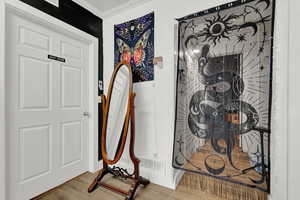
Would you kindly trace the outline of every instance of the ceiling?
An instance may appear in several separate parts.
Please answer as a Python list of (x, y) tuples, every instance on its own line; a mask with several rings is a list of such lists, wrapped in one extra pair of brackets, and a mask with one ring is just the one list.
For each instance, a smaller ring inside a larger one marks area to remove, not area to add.
[(72, 0), (75, 2), (89, 10), (95, 14), (101, 17), (108, 17), (119, 13), (120, 11), (132, 8), (151, 1), (152, 0)]
[(132, 0), (85, 0), (89, 3), (93, 6), (95, 6), (100, 12), (104, 12), (103, 13), (118, 7), (126, 4), (130, 2)]

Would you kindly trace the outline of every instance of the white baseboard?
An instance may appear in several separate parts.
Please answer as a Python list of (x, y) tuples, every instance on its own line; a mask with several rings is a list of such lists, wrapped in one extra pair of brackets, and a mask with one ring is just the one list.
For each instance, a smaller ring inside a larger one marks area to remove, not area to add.
[(175, 189), (176, 189), (183, 176), (185, 173), (185, 171), (181, 170), (174, 170), (174, 179)]

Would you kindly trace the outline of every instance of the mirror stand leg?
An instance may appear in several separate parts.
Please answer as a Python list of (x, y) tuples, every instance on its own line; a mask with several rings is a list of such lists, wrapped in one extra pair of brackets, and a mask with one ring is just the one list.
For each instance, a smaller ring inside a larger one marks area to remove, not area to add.
[(135, 182), (132, 186), (129, 192), (128, 198), (127, 196), (125, 199), (126, 200), (134, 200), (134, 198), (137, 188), (141, 185), (143, 185), (145, 188), (149, 183), (150, 185), (150, 181), (142, 177), (139, 177), (137, 181), (135, 181)]
[(129, 196), (124, 199), (127, 200), (133, 200), (134, 198), (135, 193), (140, 183), (138, 182), (140, 181), (136, 181), (132, 186), (129, 192)]
[(139, 180), (140, 184), (144, 186), (145, 187), (150, 184), (150, 181), (149, 180), (142, 177), (139, 177)]
[(89, 194), (90, 193), (92, 192), (97, 188), (98, 184), (102, 179), (105, 175), (109, 173), (108, 169), (104, 167), (102, 170), (100, 170), (97, 176), (94, 180), (90, 185), (88, 189)]

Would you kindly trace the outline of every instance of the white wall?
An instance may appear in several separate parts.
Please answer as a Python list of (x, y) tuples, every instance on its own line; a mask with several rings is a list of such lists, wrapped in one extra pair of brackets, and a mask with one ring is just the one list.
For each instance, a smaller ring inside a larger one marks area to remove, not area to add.
[(288, 94), (287, 90), (288, 74), (288, 57), (289, 53), (287, 50), (289, 45), (288, 43), (289, 21), (288, 17), (289, 7), (289, 0), (277, 0), (276, 3), (275, 30), (274, 47), (273, 52), (274, 50), (273, 83), (273, 97), (272, 120), (271, 149), (271, 200), (288, 200), (287, 193), (287, 167), (288, 163), (287, 156), (288, 112)]
[(300, 177), (300, 157), (299, 153), (300, 141), (299, 127), (300, 113), (300, 107), (299, 103), (300, 95), (299, 88), (300, 82), (299, 75), (300, 71), (299, 60), (299, 55), (300, 49), (299, 38), (300, 24), (299, 20), (300, 10), (300, 0), (290, 0), (289, 22), (290, 26), (289, 33), (289, 65), (286, 66), (289, 68), (289, 84), (287, 88), (289, 89), (289, 116), (288, 123), (289, 121), (288, 142), (288, 194), (289, 200), (299, 199), (300, 193), (300, 185), (299, 181)]
[[(162, 56), (164, 59), (164, 65), (163, 69), (155, 68), (155, 81), (153, 83), (155, 90), (150, 91), (147, 83), (139, 84), (138, 95), (143, 95), (150, 92), (153, 92), (154, 109), (156, 132), (151, 133), (151, 137), (158, 137), (158, 160), (165, 161), (165, 171), (152, 176), (152, 181), (165, 186), (175, 188), (174, 177), (176, 173), (172, 168), (172, 150), (174, 129), (175, 83), (175, 77), (174, 75), (176, 67), (174, 63), (174, 38), (174, 26), (176, 23), (175, 18), (181, 17), (196, 12), (219, 5), (230, 2), (232, 0), (190, 0), (186, 1), (178, 0), (154, 0), (143, 5), (122, 11), (115, 15), (104, 18), (104, 75), (105, 89), (107, 90), (108, 84), (113, 68), (113, 41), (114, 37), (113, 30), (113, 25), (121, 23), (144, 15), (152, 11), (155, 11), (155, 56)], [(287, 94), (288, 70), (288, 46), (287, 39), (289, 35), (288, 6), (289, 0), (277, 0), (276, 19), (276, 26), (274, 54), (274, 95), (272, 133), (272, 180), (272, 191), (271, 200), (287, 200), (287, 134), (288, 114), (287, 110), (288, 102)], [(137, 107), (148, 106), (140, 101)], [(299, 26), (295, 26), (291, 29), (299, 29)], [(295, 22), (299, 17), (293, 16)], [(290, 0), (298, 3), (297, 0)], [(297, 30), (292, 30), (297, 34)], [(290, 200), (297, 199), (291, 197)]]
[(4, 27), (5, 23), (4, 2), (0, 0), (0, 200), (4, 200), (5, 198), (6, 193), (5, 182), (5, 148), (5, 111), (4, 113), (5, 107), (5, 96), (4, 98), (5, 92), (5, 78), (4, 57), (4, 42), (5, 44), (4, 35), (5, 31)]

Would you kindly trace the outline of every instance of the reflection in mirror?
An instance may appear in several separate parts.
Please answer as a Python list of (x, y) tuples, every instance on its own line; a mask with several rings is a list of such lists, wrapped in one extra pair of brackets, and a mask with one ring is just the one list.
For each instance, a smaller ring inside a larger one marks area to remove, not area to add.
[(122, 65), (116, 75), (111, 92), (108, 116), (107, 121), (106, 142), (107, 160), (114, 160), (117, 152), (119, 143), (122, 138), (122, 132), (128, 108), (129, 94), (129, 79), (130, 81), (129, 75), (130, 75), (128, 67), (126, 65)]

